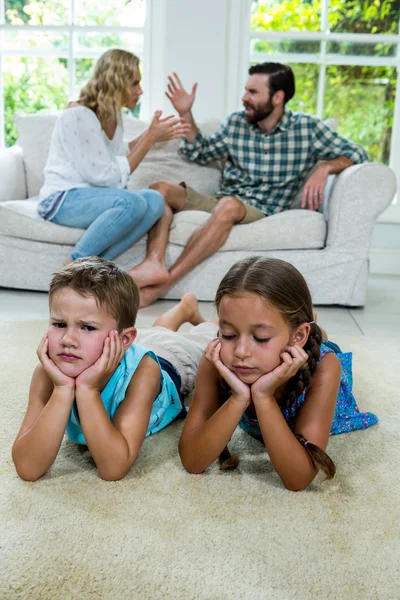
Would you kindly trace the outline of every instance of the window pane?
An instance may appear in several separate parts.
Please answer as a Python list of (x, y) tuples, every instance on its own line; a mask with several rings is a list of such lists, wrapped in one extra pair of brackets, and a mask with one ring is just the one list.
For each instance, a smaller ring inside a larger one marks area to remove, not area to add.
[(290, 100), (288, 106), (291, 110), (304, 112), (315, 115), (317, 111), (318, 85), (319, 69), (319, 65), (309, 64), (289, 64), (294, 73), (296, 90), (293, 99)]
[(44, 0), (40, 1), (32, 0), (5, 0), (5, 17), (6, 23), (17, 25), (29, 24), (36, 25), (63, 25), (68, 24), (69, 18), (70, 0), (52, 0), (51, 2)]
[(266, 59), (262, 58), (262, 54), (267, 54), (271, 55), (276, 54), (292, 53), (305, 54), (313, 54), (318, 55), (320, 51), (320, 41), (308, 41), (288, 40), (268, 41), (260, 39), (253, 39), (251, 42), (251, 52), (252, 60), (258, 60), (256, 55), (260, 53), (260, 62)]
[(372, 44), (368, 43), (340, 42), (327, 42), (326, 50), (328, 54), (336, 54), (350, 56), (356, 56), (395, 57), (397, 50), (397, 44), (392, 44), (376, 43)]
[(144, 27), (146, 15), (145, 6), (145, 0), (100, 0), (76, 0), (76, 23), (80, 25), (100, 25), (113, 26)]
[(334, 117), (339, 121), (339, 133), (360, 144), (369, 152), (371, 160), (388, 164), (389, 160), (397, 75), (395, 68), (387, 67), (368, 67), (336, 65), (327, 68), (324, 110), (324, 118)]
[(26, 49), (55, 49), (61, 52), (68, 52), (68, 33), (57, 33), (34, 30), (36, 31), (24, 31), (18, 30), (16, 31), (5, 31), (3, 34), (4, 46), (6, 50), (13, 49), (20, 51), (21, 53)]
[(400, 13), (400, 7), (399, 0), (329, 0), (328, 18), (329, 28), (332, 32), (348, 33), (393, 34), (398, 32)]
[(32, 113), (45, 109), (50, 110), (59, 110), (65, 107), (68, 94), (68, 84), (67, 61), (63, 59), (43, 58), (23, 58), (12, 56), (5, 56), (3, 63), (3, 74), (5, 117), (5, 131), (6, 145), (11, 145), (16, 142), (17, 134), (12, 117), (17, 111)]
[(87, 49), (101, 49), (105, 51), (109, 48), (121, 48), (132, 52), (140, 57), (143, 55), (143, 47), (144, 39), (142, 34), (126, 33), (108, 33), (108, 34), (92, 32), (76, 33), (76, 42), (75, 49), (81, 53), (87, 51)]
[(252, 4), (251, 19), (251, 30), (256, 31), (319, 31), (320, 27), (320, 4), (319, 0), (253, 0)]

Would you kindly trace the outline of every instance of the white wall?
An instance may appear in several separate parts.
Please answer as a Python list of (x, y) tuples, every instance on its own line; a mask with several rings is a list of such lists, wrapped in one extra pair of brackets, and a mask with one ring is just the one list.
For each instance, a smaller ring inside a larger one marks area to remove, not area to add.
[[(224, 119), (229, 113), (241, 107), (240, 97), (247, 74), (247, 40), (243, 41), (239, 34), (244, 20), (248, 18), (246, 3), (251, 0), (149, 0), (152, 13), (152, 35), (159, 39), (162, 51), (150, 57), (152, 78), (150, 87), (152, 94), (150, 101), (150, 112), (162, 107), (168, 114), (171, 110), (171, 105), (165, 95), (167, 75), (173, 71), (178, 73), (185, 87), (190, 88), (196, 80), (199, 85), (193, 112), (198, 121), (210, 118)], [(392, 223), (392, 214), (388, 218), (376, 224), (372, 243), (371, 258), (371, 271), (382, 272), (400, 274), (400, 223)], [(400, 169), (400, 158), (397, 167)]]

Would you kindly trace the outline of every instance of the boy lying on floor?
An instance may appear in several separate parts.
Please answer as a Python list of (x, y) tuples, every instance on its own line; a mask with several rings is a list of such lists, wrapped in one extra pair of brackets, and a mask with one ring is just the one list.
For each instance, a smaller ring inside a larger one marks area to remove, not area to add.
[[(77, 259), (56, 273), (51, 282), (49, 294), (50, 320), (48, 329), (37, 350), (40, 363), (34, 371), (30, 387), (28, 407), (19, 432), (12, 448), (12, 456), (18, 475), (24, 480), (35, 481), (47, 472), (55, 460), (65, 432), (74, 443), (87, 445), (102, 479), (119, 480), (127, 474), (135, 460), (145, 437), (159, 431), (185, 412), (182, 397), (193, 389), (197, 368), (204, 349), (215, 336), (217, 327), (201, 317), (194, 294), (185, 294), (179, 304), (157, 319), (152, 328), (138, 332), (134, 326), (139, 305), (139, 289), (128, 274), (113, 263), (96, 257)], [(176, 332), (185, 321), (195, 326), (187, 335)]]

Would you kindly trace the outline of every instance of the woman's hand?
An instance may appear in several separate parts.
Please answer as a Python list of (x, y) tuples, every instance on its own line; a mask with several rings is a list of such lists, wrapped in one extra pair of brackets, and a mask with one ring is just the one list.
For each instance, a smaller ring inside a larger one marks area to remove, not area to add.
[(287, 383), (288, 380), (295, 375), (298, 371), (308, 360), (308, 356), (304, 349), (298, 346), (287, 346), (285, 351), (281, 353), (282, 363), (272, 371), (260, 377), (251, 387), (251, 397), (254, 402), (264, 398), (274, 396), (277, 389)]
[(160, 142), (183, 137), (191, 130), (191, 126), (182, 120), (184, 119), (171, 115), (162, 119), (161, 118), (162, 111), (156, 111), (149, 127), (147, 131), (152, 143)]
[(250, 386), (243, 382), (227, 367), (223, 363), (220, 358), (221, 342), (217, 337), (209, 343), (205, 351), (205, 356), (216, 368), (219, 373), (229, 386), (232, 392), (232, 396), (239, 398), (246, 403), (246, 409), (250, 402)]
[(175, 109), (181, 116), (184, 115), (190, 111), (193, 105), (195, 98), (197, 86), (197, 82), (193, 86), (190, 94), (184, 89), (179, 77), (175, 72), (172, 76), (168, 76), (168, 91), (166, 94)]
[(81, 373), (76, 380), (76, 388), (96, 389), (100, 392), (110, 377), (115, 371), (124, 354), (125, 350), (122, 340), (117, 331), (113, 330), (105, 340), (102, 353), (98, 360), (90, 367)]

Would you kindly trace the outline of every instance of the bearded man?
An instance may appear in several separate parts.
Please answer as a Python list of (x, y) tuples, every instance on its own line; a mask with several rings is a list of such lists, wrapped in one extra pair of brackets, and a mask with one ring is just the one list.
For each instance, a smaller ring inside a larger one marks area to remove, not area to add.
[[(233, 225), (250, 223), (288, 209), (298, 190), (305, 183), (300, 207), (316, 211), (322, 202), (324, 188), (329, 174), (337, 174), (352, 165), (367, 161), (369, 157), (362, 148), (334, 132), (318, 118), (288, 109), (285, 105), (295, 94), (295, 81), (291, 67), (278, 63), (266, 62), (250, 67), (242, 101), (244, 109), (230, 115), (217, 131), (207, 138), (198, 128), (192, 115), (197, 83), (188, 94), (176, 73), (169, 77), (167, 96), (178, 113), (192, 127), (181, 144), (180, 151), (188, 159), (203, 164), (221, 158), (224, 162), (221, 188), (215, 196), (207, 196), (199, 193), (184, 182), (177, 184), (160, 181), (149, 186), (160, 192), (165, 200), (165, 214), (149, 232), (147, 258), (129, 272), (140, 287), (141, 306), (147, 306), (161, 296), (178, 280), (195, 266), (218, 250), (224, 244)], [(193, 233), (179, 258), (168, 272), (165, 263), (165, 253), (170, 225), (174, 212), (183, 210), (201, 210), (211, 213), (208, 221)]]

